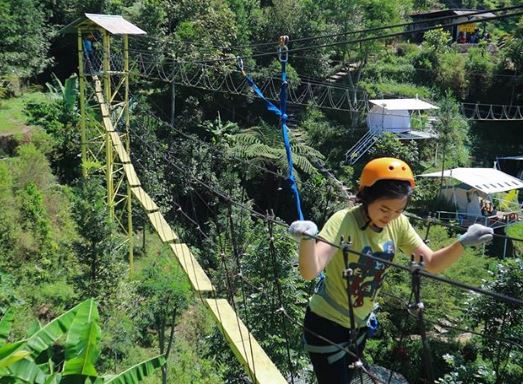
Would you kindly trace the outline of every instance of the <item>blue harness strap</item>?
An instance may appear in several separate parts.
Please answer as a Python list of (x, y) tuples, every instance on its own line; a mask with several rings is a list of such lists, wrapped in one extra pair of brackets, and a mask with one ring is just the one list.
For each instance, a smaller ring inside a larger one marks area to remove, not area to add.
[(287, 103), (287, 90), (288, 86), (286, 70), (286, 64), (288, 60), (288, 49), (286, 45), (288, 37), (283, 35), (280, 39), (280, 46), (278, 50), (278, 54), (281, 65), (281, 80), (282, 82), (280, 90), (280, 108), (277, 107), (265, 97), (263, 93), (255, 83), (252, 78), (245, 73), (243, 67), (243, 62), (239, 57), (238, 65), (248, 84), (256, 95), (265, 102), (267, 109), (279, 117), (288, 165), (288, 172), (287, 179), (294, 197), (299, 221), (304, 219), (301, 207), (301, 203), (300, 196), (293, 171), (294, 169), (287, 124), (288, 117), (286, 113)]
[(304, 219), (301, 207), (300, 197), (293, 171), (293, 162), (287, 125), (288, 115), (286, 114), (287, 100), (287, 90), (288, 86), (286, 70), (286, 66), (288, 59), (288, 49), (285, 44), (288, 37), (283, 35), (280, 39), (279, 57), (281, 65), (281, 80), (282, 82), (280, 90), (280, 124), (286, 152), (288, 165), (288, 180), (295, 199), (298, 216), (300, 221)]

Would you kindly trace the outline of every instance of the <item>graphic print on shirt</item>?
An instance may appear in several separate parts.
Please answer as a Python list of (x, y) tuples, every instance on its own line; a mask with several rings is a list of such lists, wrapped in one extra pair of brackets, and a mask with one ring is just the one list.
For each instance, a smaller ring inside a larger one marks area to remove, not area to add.
[[(350, 291), (354, 301), (353, 305), (355, 308), (363, 306), (365, 298), (373, 298), (381, 285), (388, 265), (384, 263), (366, 257), (360, 256), (357, 262), (349, 263), (349, 268), (354, 271)], [(360, 253), (365, 254), (369, 253), (373, 256), (386, 261), (392, 261), (395, 251), (394, 243), (390, 240), (383, 244), (383, 252), (372, 252), (371, 246), (365, 246)]]

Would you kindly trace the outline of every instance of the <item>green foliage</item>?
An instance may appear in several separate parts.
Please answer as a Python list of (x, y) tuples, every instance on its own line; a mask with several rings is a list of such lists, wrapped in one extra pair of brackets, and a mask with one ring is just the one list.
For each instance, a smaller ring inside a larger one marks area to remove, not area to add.
[(28, 184), (32, 183), (42, 191), (48, 191), (51, 185), (55, 183), (55, 179), (52, 173), (48, 161), (43, 153), (37, 149), (35, 145), (31, 143), (18, 146), (18, 156), (13, 161), (13, 172), (14, 176), (13, 181), (15, 188), (20, 189), (25, 188)]
[(346, 150), (343, 144), (349, 140), (349, 133), (346, 127), (335, 124), (327, 118), (323, 112), (316, 108), (312, 107), (308, 107), (305, 115), (299, 125), (300, 132), (304, 130), (303, 139), (308, 145), (317, 150), (325, 156), (325, 162), (332, 167), (337, 167), (340, 162), (344, 160)]
[(458, 384), (466, 382), (469, 383), (474, 384), (495, 383), (495, 373), (484, 363), (480, 361), (471, 363), (465, 359), (460, 355), (456, 356), (449, 354), (447, 354), (443, 357), (451, 369), (451, 372), (436, 380), (436, 384)]
[(52, 150), (50, 154), (51, 162), (55, 172), (64, 181), (71, 181), (80, 175), (80, 160), (78, 156), (80, 149), (80, 139), (79, 130), (77, 126), (79, 115), (76, 107), (77, 99), (77, 76), (72, 76), (63, 83), (54, 75), (53, 84), (47, 84), (50, 91), (50, 100), (42, 102), (31, 102), (26, 105), (26, 112), (29, 116), (28, 123), (37, 126), (42, 127), (47, 134), (51, 136)]
[(97, 359), (99, 354), (98, 345), (101, 335), (98, 311), (93, 300), (85, 301), (86, 304), (79, 307), (72, 323), (65, 342), (65, 360), (62, 372), (63, 376), (72, 375), (80, 375), (92, 377), (96, 377), (97, 373), (94, 364)]
[(5, 344), (8, 337), (10, 333), (15, 314), (15, 312), (14, 308), (9, 308), (3, 315), (2, 319), (0, 321), (0, 346), (1, 348)]
[[(0, 125), (0, 133), (21, 134), (25, 137), (25, 141), (27, 141), (27, 136), (32, 136), (36, 133), (30, 131), (27, 125), (27, 116), (25, 112), (25, 107), (27, 103), (34, 102), (42, 102), (46, 100), (46, 94), (39, 92), (27, 92), (20, 96), (16, 97), (10, 97), (0, 101), (0, 121), (3, 121)], [(2, 82), (0, 79), (0, 85)]]
[[(518, 239), (523, 239), (523, 223), (516, 223), (518, 224), (511, 225), (506, 227), (506, 235), (513, 238)], [(514, 253), (516, 257), (521, 257), (523, 254), (523, 242), (514, 240), (512, 241), (512, 245), (514, 248)]]
[(39, 247), (49, 247), (50, 237), (50, 222), (43, 200), (43, 194), (34, 183), (29, 183), (21, 190), (21, 194), (19, 195), (20, 203), (20, 211), (23, 229), (31, 232), (33, 237), (37, 242)]
[(448, 90), (452, 90), (455, 95), (463, 97), (466, 96), (467, 90), (469, 83), (469, 79), (466, 72), (466, 59), (462, 54), (452, 51), (446, 52), (439, 55), (438, 60), (438, 66), (436, 72), (436, 80), (442, 89)]
[(20, 77), (29, 77), (37, 74), (47, 67), (51, 61), (47, 56), (50, 43), (49, 36), (49, 30), (45, 23), (45, 16), (43, 8), (38, 1), (30, 0), (22, 0), (18, 1), (2, 0), (0, 3), (0, 18), (2, 22), (0, 26), (0, 34), (2, 38), (0, 42), (0, 77), (7, 75), (15, 74)]
[[(237, 301), (237, 311), (250, 330), (280, 370), (287, 375), (303, 369), (307, 363), (300, 348), (300, 337), (301, 329), (287, 319), (278, 309), (282, 305), (292, 319), (301, 318), (308, 295), (305, 283), (293, 266), (296, 259), (296, 244), (281, 227), (268, 228), (266, 222), (241, 215), (243, 211), (234, 205), (218, 214), (209, 232), (220, 239), (218, 244), (210, 243), (210, 253), (216, 257), (218, 266), (213, 274), (213, 282), (219, 291), (227, 295), (228, 299)], [(239, 377), (238, 367), (228, 363), (228, 354), (219, 360), (228, 365), (228, 377)], [(292, 367), (290, 367), (286, 347), (288, 343), (290, 347)], [(216, 340), (216, 348), (221, 351), (225, 348)], [(228, 276), (225, 282), (223, 276)]]
[[(467, 316), (470, 322), (476, 326), (481, 325), (483, 334), (494, 337), (500, 337), (511, 340), (523, 340), (523, 310), (520, 305), (501, 302), (487, 296), (472, 296)], [(505, 382), (517, 382), (523, 380), (523, 372), (520, 367), (523, 362), (523, 354), (520, 349), (504, 345), (499, 342), (483, 341), (480, 350), (483, 357), (492, 361), (492, 365), (496, 378), (496, 383)], [(494, 280), (483, 284), (484, 289), (517, 298), (523, 297), (523, 261), (519, 259), (514, 259), (498, 265)]]
[(155, 334), (160, 339), (158, 343), (162, 354), (166, 352), (169, 341), (165, 331), (174, 328), (176, 321), (176, 316), (180, 313), (187, 307), (190, 294), (188, 281), (176, 263), (172, 256), (165, 254), (147, 261), (149, 264), (141, 271), (139, 281), (137, 287), (138, 300), (142, 303), (139, 313), (139, 323), (142, 330), (142, 337), (146, 340), (154, 335), (147, 332), (147, 329), (155, 329)]
[(81, 272), (75, 278), (75, 286), (79, 291), (81, 297), (92, 297), (97, 299), (104, 311), (114, 304), (119, 285), (125, 273), (123, 258), (125, 247), (119, 246), (124, 242), (113, 231), (114, 224), (110, 223), (105, 202), (105, 191), (101, 184), (101, 180), (91, 177), (83, 182), (76, 190), (73, 212), (81, 239), (75, 242), (74, 246)]
[(476, 97), (479, 95), (485, 95), (492, 84), (494, 79), (494, 71), (497, 64), (493, 60), (494, 56), (489, 53), (485, 44), (482, 44), (477, 47), (473, 47), (468, 50), (466, 66), (467, 76), (470, 85), (468, 91), (471, 96)]
[(466, 166), (469, 162), (469, 150), (467, 146), (470, 142), (468, 123), (459, 112), (457, 102), (448, 94), (440, 101), (435, 126), (436, 130), (439, 134), (439, 142), (442, 147), (441, 152), (441, 168), (451, 168), (457, 166)]
[(413, 170), (415, 174), (419, 171), (415, 168), (419, 163), (418, 151), (416, 141), (400, 141), (393, 133), (386, 133), (381, 136), (373, 147), (369, 152), (369, 159), (381, 157), (395, 157), (403, 160), (409, 164), (412, 164)]
[[(230, 135), (230, 153), (233, 158), (248, 159), (255, 165), (266, 167), (276, 167), (278, 172), (285, 174), (287, 169), (287, 163), (285, 151), (280, 131), (274, 127), (262, 122), (261, 126), (252, 127), (234, 135)], [(299, 142), (294, 141), (291, 145), (291, 149), (293, 156), (293, 161), (296, 168), (306, 174), (313, 174), (317, 171), (310, 161), (315, 161), (323, 159), (323, 155), (318, 151), (309, 146)], [(258, 173), (259, 169), (254, 172)]]
[[(41, 328), (27, 339), (7, 344), (0, 348), (0, 382), (5, 383), (17, 382), (41, 384), (48, 383), (75, 383), (79, 382), (94, 383), (100, 383), (137, 384), (166, 363), (162, 355), (142, 362), (117, 375), (99, 376), (96, 371), (95, 366), (98, 355), (98, 342), (100, 338), (100, 330), (98, 314), (96, 304), (91, 298), (79, 304)], [(65, 359), (62, 366), (61, 362), (64, 356), (54, 348), (65, 335)], [(46, 358), (41, 362), (39, 357), (46, 353)], [(61, 367), (60, 372), (55, 368)]]
[(3, 265), (7, 261), (16, 244), (16, 220), (18, 213), (15, 207), (15, 197), (12, 190), (13, 186), (13, 180), (11, 172), (6, 162), (0, 162), (0, 205), (3, 209), (0, 210), (0, 259)]
[(215, 337), (216, 331), (216, 323), (209, 313), (208, 308), (200, 304), (196, 303), (189, 307), (187, 311), (181, 314), (177, 329), (177, 341), (173, 344), (172, 363), (168, 365), (168, 377), (175, 377), (181, 383), (220, 384), (224, 382), (223, 376), (227, 362), (222, 365), (218, 363), (216, 356), (212, 354), (211, 344), (208, 340)]
[(449, 51), (449, 44), (451, 40), (451, 36), (450, 33), (442, 29), (435, 29), (433, 30), (425, 31), (423, 40), (422, 47), (436, 53), (443, 53)]

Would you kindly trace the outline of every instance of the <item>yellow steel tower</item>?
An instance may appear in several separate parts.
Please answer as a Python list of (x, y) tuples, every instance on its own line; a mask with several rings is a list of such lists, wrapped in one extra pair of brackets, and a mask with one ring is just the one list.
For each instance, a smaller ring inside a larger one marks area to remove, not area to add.
[[(128, 36), (145, 34), (145, 32), (120, 16), (112, 15), (85, 14), (85, 16), (75, 21), (63, 29), (63, 33), (77, 33), (79, 86), (82, 175), (87, 178), (93, 172), (102, 171), (105, 175), (107, 191), (107, 202), (110, 221), (116, 222), (126, 235), (130, 268), (133, 269), (133, 233), (131, 188), (140, 185), (137, 177), (124, 177), (126, 168), (131, 167), (129, 155), (130, 151), (129, 129), (130, 125), (129, 104), (129, 45)], [(89, 102), (95, 102), (97, 106), (91, 108)], [(119, 152), (119, 148), (126, 149)]]

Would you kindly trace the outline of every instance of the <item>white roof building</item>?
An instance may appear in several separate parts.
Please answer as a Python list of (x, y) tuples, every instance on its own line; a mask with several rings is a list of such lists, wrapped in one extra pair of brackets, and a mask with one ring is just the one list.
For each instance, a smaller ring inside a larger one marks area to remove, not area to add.
[[(443, 171), (443, 177), (456, 179), (485, 194), (489, 194), (508, 191), (523, 188), (523, 181), (517, 178), (500, 171), (493, 168), (455, 168)], [(419, 177), (433, 177), (437, 178), (441, 177), (441, 171), (419, 175)]]
[(438, 109), (438, 107), (424, 101), (417, 99), (375, 99), (368, 101), (373, 105), (367, 116), (367, 125), (370, 131), (378, 133), (385, 131), (395, 133), (401, 139), (425, 139), (437, 136), (431, 132), (417, 131), (412, 130), (411, 123), (411, 111), (432, 110)]

